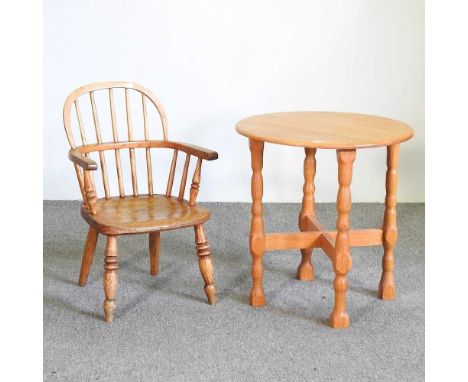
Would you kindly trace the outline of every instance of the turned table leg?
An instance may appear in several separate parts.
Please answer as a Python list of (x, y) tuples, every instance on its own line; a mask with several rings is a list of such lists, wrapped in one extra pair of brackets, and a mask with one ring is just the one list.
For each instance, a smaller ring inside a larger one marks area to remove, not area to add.
[(149, 241), (150, 263), (150, 274), (154, 276), (156, 276), (159, 272), (159, 265), (160, 243), (160, 232), (158, 231), (156, 232), (151, 232), (149, 235)]
[[(303, 191), (302, 208), (299, 217), (299, 227), (302, 232), (308, 230), (306, 218), (310, 216), (315, 216), (315, 201), (314, 196), (315, 188), (314, 181), (316, 170), (316, 162), (315, 158), (316, 150), (315, 148), (305, 148), (304, 171), (304, 182)], [(314, 269), (311, 262), (312, 248), (300, 249), (302, 258), (301, 262), (297, 270), (297, 279), (304, 281), (310, 281), (314, 279)]]
[(351, 268), (352, 264), (352, 260), (350, 254), (350, 246), (348, 234), (350, 224), (349, 221), (349, 214), (351, 210), (351, 197), (350, 186), (352, 178), (352, 168), (356, 153), (355, 150), (337, 150), (339, 191), (338, 189), (337, 204), (338, 217), (337, 222), (337, 233), (335, 243), (335, 257), (333, 263), (335, 274), (334, 286), (335, 294), (334, 308), (330, 316), (330, 323), (333, 328), (345, 328), (349, 326), (349, 317), (346, 311), (346, 291), (348, 286), (347, 273)]
[(383, 270), (379, 286), (379, 297), (386, 300), (395, 298), (396, 291), (393, 272), (394, 264), (394, 258), (393, 253), (397, 238), (396, 201), (398, 177), (397, 171), (399, 159), (399, 144), (387, 146), (387, 161), (385, 211), (383, 226), (383, 241), (384, 253), (382, 261), (382, 266)]
[(114, 318), (114, 313), (116, 304), (115, 300), (118, 281), (117, 275), (118, 269), (117, 246), (117, 240), (116, 236), (108, 236), (105, 251), (104, 268), (103, 285), (104, 283), (105, 300), (103, 304), (105, 317), (105, 321), (112, 322)]
[(250, 139), (249, 144), (251, 155), (252, 174), (251, 193), (252, 197), (251, 218), (251, 227), (249, 239), (249, 245), (252, 258), (252, 288), (250, 294), (250, 305), (256, 307), (264, 306), (266, 304), (264, 292), (262, 284), (263, 278), (263, 257), (265, 249), (265, 241), (262, 200), (263, 190), (263, 180), (262, 175), (264, 142)]
[(213, 266), (209, 243), (204, 230), (203, 225), (197, 225), (194, 227), (195, 231), (195, 237), (198, 259), (200, 271), (205, 284), (204, 289), (206, 295), (208, 299), (209, 304), (214, 305), (217, 299), (216, 296), (216, 291), (214, 285), (214, 275)]

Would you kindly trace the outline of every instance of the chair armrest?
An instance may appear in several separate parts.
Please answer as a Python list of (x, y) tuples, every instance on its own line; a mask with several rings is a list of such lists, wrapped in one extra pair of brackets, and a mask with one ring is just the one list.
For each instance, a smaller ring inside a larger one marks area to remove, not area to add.
[(209, 161), (218, 159), (218, 153), (215, 151), (194, 145), (181, 142), (169, 142), (173, 144), (174, 148), (195, 156), (205, 160), (209, 160)]
[(73, 149), (69, 151), (68, 156), (71, 161), (76, 164), (83, 168), (83, 170), (96, 170), (97, 166), (96, 162), (91, 159), (87, 157), (77, 149)]

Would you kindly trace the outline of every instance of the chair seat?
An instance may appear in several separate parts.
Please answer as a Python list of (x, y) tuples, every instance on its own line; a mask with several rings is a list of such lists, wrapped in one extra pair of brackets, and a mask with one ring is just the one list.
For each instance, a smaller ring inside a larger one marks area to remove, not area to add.
[(133, 234), (167, 230), (192, 226), (201, 224), (208, 220), (210, 216), (210, 210), (199, 206), (189, 206), (188, 202), (184, 200), (180, 201), (174, 197), (168, 197), (164, 195), (138, 195), (140, 196), (113, 197), (108, 199), (102, 198), (97, 200), (96, 205), (97, 214), (91, 215), (83, 206), (80, 213), (86, 221), (96, 230), (100, 233), (108, 235)]

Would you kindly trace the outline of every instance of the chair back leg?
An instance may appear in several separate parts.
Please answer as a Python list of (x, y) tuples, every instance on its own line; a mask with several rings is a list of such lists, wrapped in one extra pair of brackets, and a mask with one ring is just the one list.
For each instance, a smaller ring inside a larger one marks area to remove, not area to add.
[(93, 259), (99, 234), (97, 231), (90, 227), (87, 236), (83, 254), (80, 273), (79, 278), (78, 285), (82, 286), (86, 285), (90, 269)]

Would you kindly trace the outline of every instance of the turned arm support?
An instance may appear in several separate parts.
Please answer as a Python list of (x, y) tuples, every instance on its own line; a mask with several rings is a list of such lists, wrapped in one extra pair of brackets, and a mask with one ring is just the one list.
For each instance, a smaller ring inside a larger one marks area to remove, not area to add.
[(78, 149), (73, 149), (69, 151), (69, 159), (76, 165), (77, 165), (83, 169), (83, 187), (84, 205), (89, 212), (93, 215), (96, 214), (96, 204), (97, 196), (95, 187), (91, 171), (97, 170), (97, 166), (96, 162), (86, 156)]

